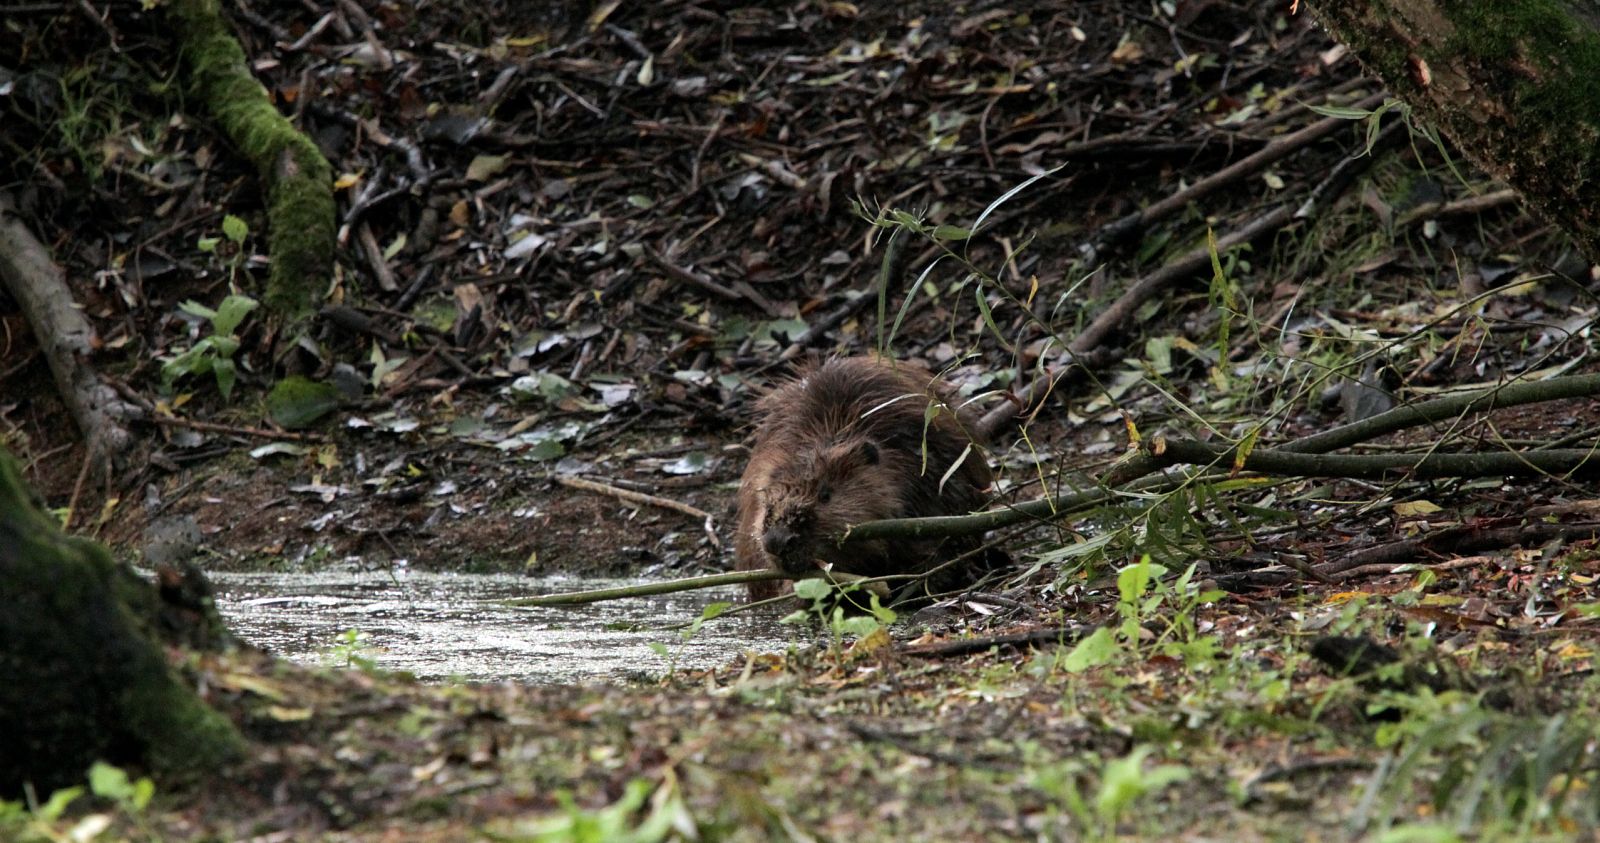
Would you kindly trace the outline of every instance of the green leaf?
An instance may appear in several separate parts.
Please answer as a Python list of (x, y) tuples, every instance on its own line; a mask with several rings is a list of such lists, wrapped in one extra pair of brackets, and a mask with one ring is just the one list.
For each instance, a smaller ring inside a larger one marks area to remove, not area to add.
[(1016, 195), (1041, 180), (1055, 174), (1067, 165), (1063, 164), (1033, 176), (1011, 189), (989, 204), (971, 227), (969, 234), (978, 231), (985, 220), (996, 210)]
[(935, 239), (947, 241), (960, 241), (968, 239), (971, 235), (971, 231), (963, 227), (952, 225), (938, 225), (931, 234)]
[(1359, 120), (1370, 116), (1373, 112), (1364, 109), (1334, 106), (1309, 106), (1310, 110), (1324, 116), (1352, 120)]
[(217, 357), (212, 360), (211, 368), (224, 401), (231, 399), (231, 393), (236, 381), (236, 368), (234, 362), (229, 358)]
[(238, 349), (240, 344), (235, 336), (218, 334), (206, 338), (197, 343), (196, 348), (207, 352), (207, 356), (223, 359), (231, 359)]
[(1420, 825), (1403, 825), (1386, 830), (1376, 838), (1376, 843), (1462, 843), (1464, 838), (1449, 827), (1441, 824), (1422, 824)]
[(35, 811), (36, 817), (48, 823), (53, 822), (60, 818), (70, 804), (84, 793), (83, 788), (74, 786), (54, 791), (48, 800)]
[(567, 453), (565, 446), (558, 438), (547, 438), (536, 443), (525, 453), (529, 459), (535, 461), (546, 461), (558, 459)]
[(237, 244), (242, 243), (248, 234), (249, 228), (246, 222), (242, 218), (228, 213), (224, 219), (222, 227), (224, 235), (231, 241)]
[(994, 335), (1003, 349), (1009, 345), (996, 324), (984, 293), (983, 284), (974, 285), (975, 297), (979, 311), (985, 324)]
[(383, 249), (383, 256), (386, 261), (391, 260), (403, 250), (408, 241), (407, 235), (402, 231)]
[(1144, 556), (1140, 562), (1124, 567), (1118, 574), (1117, 583), (1121, 601), (1129, 604), (1136, 603), (1151, 582), (1166, 573), (1166, 568), (1151, 562), (1149, 556)]
[(1077, 673), (1109, 663), (1115, 658), (1120, 648), (1112, 631), (1106, 627), (1100, 627), (1089, 636), (1079, 641), (1062, 661), (1062, 668), (1070, 673)]
[(797, 597), (806, 600), (819, 600), (824, 598), (831, 592), (832, 588), (830, 584), (821, 578), (810, 578), (794, 582), (794, 591)]
[(301, 376), (291, 376), (276, 384), (267, 397), (268, 413), (274, 422), (287, 429), (298, 429), (308, 426), (338, 407), (340, 402), (337, 389), (330, 384), (313, 381)]
[(220, 243), (222, 238), (211, 237), (197, 239), (197, 247), (200, 251), (208, 253), (214, 253), (218, 244)]
[(217, 312), (193, 300), (187, 300), (179, 305), (179, 309), (186, 313), (206, 319), (214, 323), (217, 317)]
[(247, 296), (229, 295), (224, 299), (211, 319), (214, 332), (223, 335), (233, 335), (249, 313), (259, 306), (259, 302)]
[(867, 616), (851, 616), (844, 619), (838, 623), (836, 628), (839, 633), (853, 635), (859, 637), (864, 637), (878, 631), (882, 626), (875, 617)]
[(133, 786), (127, 774), (119, 768), (101, 761), (96, 761), (89, 770), (89, 782), (90, 792), (97, 796), (110, 800), (121, 801), (133, 795)]
[(1147, 770), (1143, 768), (1144, 759), (1153, 751), (1147, 746), (1140, 746), (1125, 757), (1108, 762), (1104, 769), (1100, 786), (1095, 799), (1095, 810), (1103, 821), (1113, 821), (1124, 814), (1138, 799), (1172, 784), (1189, 779), (1190, 773), (1187, 768), (1171, 765), (1163, 765)]

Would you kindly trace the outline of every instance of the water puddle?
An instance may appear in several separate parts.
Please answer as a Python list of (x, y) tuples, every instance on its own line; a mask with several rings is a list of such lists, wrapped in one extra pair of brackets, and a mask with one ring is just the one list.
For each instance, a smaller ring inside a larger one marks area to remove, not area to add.
[(693, 620), (709, 602), (740, 600), (736, 590), (686, 592), (565, 608), (515, 609), (481, 601), (621, 585), (637, 581), (409, 572), (399, 579), (387, 572), (331, 572), (314, 574), (212, 573), (221, 613), (238, 636), (283, 658), (309, 664), (325, 664), (347, 630), (364, 632), (368, 648), (360, 652), (383, 669), (408, 671), (426, 680), (513, 681), (544, 684), (665, 674), (671, 664), (651, 647), (652, 641), (666, 646), (677, 669), (724, 665), (747, 651), (783, 651), (799, 632), (777, 624), (775, 614), (736, 616), (710, 622), (687, 642), (675, 631), (628, 632), (617, 625), (665, 626)]

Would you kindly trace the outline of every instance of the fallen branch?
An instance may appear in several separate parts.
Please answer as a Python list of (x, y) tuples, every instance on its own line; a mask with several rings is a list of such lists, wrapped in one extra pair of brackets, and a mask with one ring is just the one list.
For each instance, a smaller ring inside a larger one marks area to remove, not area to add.
[(1189, 465), (1232, 466), (1239, 470), (1274, 476), (1338, 478), (1376, 480), (1408, 478), (1425, 479), (1554, 475), (1569, 476), (1600, 476), (1600, 448), (1459, 453), (1330, 455), (1297, 453), (1284, 450), (1252, 450), (1240, 460), (1238, 446), (1188, 440), (1167, 440), (1150, 453), (1158, 466)]
[(1471, 393), (1448, 396), (1399, 407), (1369, 418), (1310, 436), (1282, 446), (1279, 450), (1300, 453), (1325, 453), (1404, 429), (1473, 413), (1526, 404), (1600, 395), (1600, 373), (1559, 377), (1540, 381), (1514, 382)]
[[(1141, 233), (1151, 224), (1183, 209), (1190, 203), (1257, 172), (1341, 128), (1350, 126), (1353, 121), (1343, 117), (1328, 117), (1270, 142), (1259, 151), (1196, 182), (1192, 185), (1142, 209), (1131, 213), (1103, 227), (1084, 248), (1088, 263), (1093, 263), (1107, 246), (1130, 239)], [(1382, 103), (1387, 94), (1379, 92), (1354, 103), (1354, 109), (1370, 110)]]
[[(1000, 404), (986, 414), (977, 425), (980, 435), (992, 440), (999, 429), (1028, 409), (1038, 406), (1046, 396), (1069, 378), (1082, 377), (1086, 372), (1085, 361), (1111, 337), (1117, 334), (1140, 307), (1174, 284), (1204, 271), (1210, 266), (1213, 257), (1254, 241), (1295, 221), (1314, 217), (1349, 185), (1359, 173), (1372, 164), (1373, 154), (1346, 158), (1332, 169), (1299, 206), (1286, 203), (1209, 243), (1195, 248), (1173, 261), (1137, 280), (1065, 346), (1061, 356), (1066, 362), (1048, 367), (1011, 401)], [(1384, 129), (1374, 144), (1374, 149), (1395, 142), (1401, 135), (1402, 122), (1397, 120)]]
[(557, 475), (555, 479), (557, 483), (570, 488), (602, 494), (633, 503), (658, 507), (678, 512), (708, 522), (712, 518), (709, 513), (694, 506), (671, 499), (647, 494), (610, 485), (575, 477)]
[[(1600, 395), (1600, 373), (1509, 384), (1409, 405), (1289, 443), (1273, 450), (1253, 452), (1244, 470), (1299, 476), (1384, 477), (1399, 473), (1420, 477), (1487, 476), (1483, 474), (1453, 474), (1475, 465), (1490, 476), (1503, 469), (1506, 475), (1559, 474), (1578, 469), (1588, 472), (1600, 468), (1600, 452), (1583, 449), (1561, 449), (1495, 452), (1490, 454), (1394, 454), (1372, 455), (1387, 462), (1321, 464), (1313, 459), (1301, 462), (1290, 458), (1314, 456), (1408, 428), (1478, 412), (1524, 404)], [(1147, 476), (1184, 462), (1203, 465), (1218, 464), (1230, 470), (1235, 452), (1225, 446), (1195, 443), (1203, 447), (1168, 456), (1144, 452), (1114, 467), (1099, 479), (1097, 488), (967, 515), (871, 521), (849, 527), (841, 542), (886, 539), (925, 539), (970, 535), (1029, 521), (1051, 521), (1106, 503), (1119, 495), (1118, 488), (1138, 493), (1173, 481)], [(1366, 474), (1324, 473), (1333, 465)], [(1340, 456), (1339, 460), (1367, 460), (1367, 454), (1356, 457)], [(1175, 443), (1167, 442), (1164, 447), (1170, 452)], [(1127, 485), (1146, 478), (1144, 484)]]
[(17, 215), (10, 194), (0, 193), (0, 280), (23, 313), (46, 360), (63, 401), (88, 446), (85, 467), (96, 465), (106, 468), (125, 454), (132, 440), (123, 424), (140, 413), (100, 379), (90, 361), (95, 346), (94, 331), (75, 302), (62, 269), (55, 263), (46, 246), (37, 239)]
[(1075, 625), (1026, 632), (909, 645), (899, 648), (898, 652), (904, 655), (922, 657), (943, 657), (985, 652), (994, 647), (1026, 647), (1040, 645), (1075, 643), (1099, 628), (1093, 625)]
[[(578, 605), (624, 598), (650, 596), (758, 582), (810, 579), (814, 577), (798, 578), (776, 570), (740, 571), (568, 593), (486, 601), (493, 604), (514, 607), (540, 607)], [(830, 572), (816, 578), (830, 579), (833, 585), (854, 585), (870, 588), (888, 578), (870, 578), (839, 572)], [(883, 589), (879, 597), (887, 597), (887, 590)], [(881, 589), (872, 589), (876, 594)]]
[(1466, 215), (1484, 212), (1509, 204), (1514, 204), (1520, 196), (1515, 190), (1506, 188), (1497, 191), (1471, 196), (1448, 202), (1430, 202), (1419, 205), (1403, 213), (1395, 222), (1396, 228), (1404, 227), (1424, 220), (1456, 215)]
[(721, 542), (716, 533), (714, 519), (710, 513), (688, 504), (671, 499), (647, 494), (580, 478), (559, 475), (554, 478), (558, 484), (574, 489), (607, 495), (625, 501), (642, 505), (648, 505), (681, 513), (700, 520), (713, 545), (720, 548)]
[(198, 431), (244, 437), (249, 437), (296, 442), (324, 442), (327, 438), (320, 434), (273, 430), (257, 428), (234, 426), (169, 416), (151, 415), (141, 420), (152, 424), (169, 427), (181, 427)]
[(1600, 522), (1556, 523), (1539, 521), (1511, 526), (1497, 526), (1480, 522), (1453, 526), (1418, 537), (1362, 549), (1339, 559), (1316, 566), (1318, 572), (1334, 580), (1344, 580), (1367, 573), (1386, 572), (1399, 564), (1424, 562), (1430, 558), (1442, 558), (1452, 554), (1475, 553), (1521, 545), (1525, 547), (1540, 544), (1556, 539), (1574, 540), (1591, 538), (1600, 535)]

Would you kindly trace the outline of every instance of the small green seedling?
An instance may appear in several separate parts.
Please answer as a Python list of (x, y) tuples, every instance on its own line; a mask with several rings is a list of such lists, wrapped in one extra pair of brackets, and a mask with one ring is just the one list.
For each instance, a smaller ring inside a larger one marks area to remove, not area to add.
[(192, 300), (184, 302), (180, 307), (184, 312), (209, 320), (212, 334), (201, 339), (193, 346), (165, 360), (162, 369), (163, 388), (170, 392), (175, 381), (183, 376), (213, 374), (220, 392), (225, 400), (229, 399), (237, 376), (236, 365), (233, 358), (241, 343), (237, 333), (239, 327), (259, 303), (250, 297), (238, 295), (228, 295), (215, 311)]

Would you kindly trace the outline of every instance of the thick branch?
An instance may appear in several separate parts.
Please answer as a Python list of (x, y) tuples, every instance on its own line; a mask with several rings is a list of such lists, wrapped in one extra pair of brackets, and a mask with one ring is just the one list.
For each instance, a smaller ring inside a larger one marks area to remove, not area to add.
[(1367, 441), (1396, 431), (1472, 413), (1532, 403), (1584, 397), (1600, 394), (1600, 373), (1556, 378), (1540, 381), (1516, 382), (1478, 392), (1444, 397), (1405, 406), (1284, 445), (1278, 450), (1299, 453), (1323, 453)]
[[(1423, 479), (1554, 475), (1589, 476), (1600, 474), (1600, 449), (1557, 449), (1538, 451), (1500, 451), (1460, 454), (1377, 454), (1345, 455), (1311, 454), (1257, 449), (1246, 455), (1240, 470), (1269, 475), (1299, 477), (1322, 477), (1379, 480), (1406, 478)], [(1166, 441), (1163, 450), (1153, 456), (1164, 465), (1234, 465), (1238, 454), (1237, 447), (1190, 440)]]
[(122, 401), (113, 390), (101, 381), (88, 361), (93, 351), (93, 329), (76, 305), (61, 268), (55, 264), (47, 249), (17, 216), (11, 197), (0, 192), (0, 281), (19, 305), (34, 334), (55, 379), (60, 394), (94, 457), (118, 458), (132, 442), (122, 422), (138, 414), (136, 409)]

